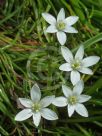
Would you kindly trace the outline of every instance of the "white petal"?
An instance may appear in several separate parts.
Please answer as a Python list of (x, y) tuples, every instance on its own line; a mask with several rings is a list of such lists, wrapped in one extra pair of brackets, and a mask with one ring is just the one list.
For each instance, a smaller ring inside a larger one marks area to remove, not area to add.
[(75, 16), (69, 16), (71, 17), (67, 17), (65, 20), (65, 22), (66, 22), (68, 26), (70, 26), (74, 24), (78, 21), (79, 17)]
[(71, 74), (71, 81), (74, 86), (80, 79), (80, 73), (77, 71), (72, 71)]
[(47, 108), (45, 108), (41, 110), (41, 113), (42, 117), (48, 120), (54, 120), (58, 119), (58, 118), (57, 114), (53, 111)]
[(65, 19), (65, 12), (63, 8), (62, 7), (58, 14), (57, 19), (57, 21), (60, 21)]
[(20, 103), (24, 106), (30, 108), (32, 105), (33, 104), (31, 100), (29, 99), (23, 98), (19, 98)]
[(40, 100), (42, 101), (40, 101), (41, 107), (43, 107), (43, 108), (48, 106), (54, 101), (55, 97), (54, 95), (52, 96), (47, 96)]
[(66, 41), (66, 34), (64, 32), (60, 31), (58, 33), (57, 31), (57, 36), (58, 40), (61, 45), (64, 45)]
[(84, 54), (84, 48), (85, 47), (81, 46), (80, 47), (76, 53), (75, 58), (76, 59), (80, 59), (81, 60), (83, 58)]
[(91, 96), (85, 95), (80, 95), (78, 99), (78, 102), (81, 103), (88, 101), (90, 98), (91, 100)]
[(54, 33), (58, 31), (59, 30), (57, 30), (55, 25), (50, 25), (46, 30), (47, 33)]
[(80, 80), (75, 86), (73, 89), (73, 93), (80, 95), (82, 93), (84, 86), (84, 84), (82, 80)]
[(75, 108), (76, 112), (82, 116), (87, 117), (88, 117), (88, 112), (84, 105), (82, 104), (77, 104)]
[(15, 120), (18, 121), (22, 121), (27, 119), (31, 117), (32, 115), (32, 110), (30, 109), (25, 109), (23, 110), (16, 115)]
[(74, 27), (66, 26), (66, 27), (63, 31), (67, 33), (78, 33), (78, 32)]
[(62, 89), (65, 96), (68, 97), (72, 94), (72, 92), (71, 88), (66, 86), (67, 85), (62, 85)]
[(67, 105), (67, 99), (66, 98), (61, 96), (62, 97), (56, 97), (52, 104), (53, 104), (58, 107), (63, 107)]
[(41, 119), (41, 115), (38, 111), (37, 113), (33, 113), (33, 121), (36, 127), (38, 127)]
[(87, 56), (84, 60), (83, 58), (83, 62), (82, 60), (84, 66), (87, 67), (94, 65), (99, 61), (100, 57), (96, 56), (92, 56), (88, 57)]
[(33, 86), (31, 90), (31, 97), (32, 101), (37, 102), (40, 100), (41, 96), (41, 94), (39, 86), (37, 84), (33, 85)]
[(59, 68), (60, 70), (65, 71), (71, 71), (72, 69), (69, 63), (66, 63), (62, 64)]
[(56, 23), (56, 21), (55, 16), (54, 18), (51, 14), (47, 13), (42, 13), (43, 18), (50, 24), (53, 25), (57, 24)]
[(75, 105), (71, 105), (69, 103), (67, 108), (69, 117), (71, 117), (74, 112), (75, 108)]
[(85, 67), (82, 68), (77, 71), (80, 71), (82, 73), (92, 75), (93, 73), (91, 69), (87, 68), (83, 68)]
[(62, 55), (66, 61), (70, 63), (71, 61), (72, 59), (73, 61), (73, 55), (71, 51), (66, 47), (65, 46), (61, 46), (61, 49)]

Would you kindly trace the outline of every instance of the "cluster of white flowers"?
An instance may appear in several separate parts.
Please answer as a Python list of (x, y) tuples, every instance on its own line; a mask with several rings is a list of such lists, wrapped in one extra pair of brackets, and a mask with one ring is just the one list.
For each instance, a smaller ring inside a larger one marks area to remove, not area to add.
[(80, 73), (92, 75), (93, 73), (91, 69), (87, 67), (89, 67), (95, 64), (99, 61), (100, 57), (96, 56), (92, 56), (84, 58), (84, 46), (80, 46), (74, 57), (71, 51), (66, 47), (64, 45), (66, 41), (66, 36), (65, 32), (70, 33), (77, 33), (78, 31), (74, 28), (71, 26), (78, 21), (78, 17), (76, 16), (72, 16), (65, 18), (65, 12), (63, 8), (59, 11), (57, 18), (57, 20), (50, 14), (46, 13), (42, 13), (43, 18), (51, 25), (46, 29), (47, 34), (48, 33), (57, 33), (57, 37), (60, 44), (64, 46), (61, 46), (61, 51), (62, 55), (66, 61), (67, 62), (63, 64), (58, 68), (63, 71), (71, 72), (70, 77), (71, 82), (73, 85), (73, 90), (65, 85), (62, 85), (62, 89), (64, 96), (56, 97), (54, 95), (50, 96), (47, 96), (42, 99), (41, 98), (41, 93), (40, 89), (37, 84), (34, 85), (31, 90), (31, 100), (29, 99), (23, 98), (19, 98), (20, 103), (25, 107), (22, 111), (17, 114), (15, 118), (16, 121), (22, 121), (27, 119), (32, 116), (33, 116), (33, 121), (36, 127), (37, 126), (38, 126), (42, 117), (48, 120), (54, 120), (58, 119), (58, 117), (56, 113), (47, 107), (51, 104), (56, 105), (54, 106), (62, 107), (67, 106), (68, 114), (69, 117), (71, 117), (74, 112), (75, 111), (82, 116), (87, 117), (88, 117), (88, 112), (83, 103), (89, 100), (92, 97), (87, 95), (81, 94), (84, 88), (84, 83), (81, 78)]

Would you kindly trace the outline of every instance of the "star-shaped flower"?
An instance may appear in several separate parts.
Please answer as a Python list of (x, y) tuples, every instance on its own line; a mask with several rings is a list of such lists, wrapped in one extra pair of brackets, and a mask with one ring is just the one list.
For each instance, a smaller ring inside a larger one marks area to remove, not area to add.
[(67, 47), (63, 46), (61, 48), (62, 55), (67, 62), (63, 64), (59, 67), (60, 70), (65, 71), (71, 72), (70, 76), (72, 84), (75, 85), (80, 79), (80, 75), (79, 71), (80, 72), (84, 74), (88, 74), (91, 75), (93, 74), (92, 70), (87, 67), (89, 67), (95, 64), (99, 61), (100, 57), (96, 56), (91, 56), (84, 58), (83, 59), (84, 53), (84, 48), (85, 47), (81, 46), (80, 47), (77, 52), (76, 51), (75, 58), (72, 53)]
[(23, 98), (19, 98), (19, 100), (21, 103), (25, 108), (26, 109), (24, 109), (16, 115), (15, 120), (18, 121), (22, 121), (27, 119), (31, 117), (32, 115), (33, 117), (33, 121), (36, 127), (37, 126), (38, 126), (40, 122), (41, 118), (41, 116), (46, 119), (49, 120), (54, 120), (58, 119), (58, 117), (56, 113), (50, 109), (45, 107), (49, 106), (52, 103), (55, 97), (56, 96), (47, 96), (42, 99), (41, 98), (41, 93), (40, 89), (36, 83), (32, 88), (30, 93), (31, 95), (31, 100), (29, 99)]
[(82, 104), (87, 101), (92, 97), (90, 96), (81, 94), (83, 90), (84, 86), (83, 82), (81, 81), (79, 81), (75, 86), (73, 89), (74, 90), (70, 90), (72, 89), (64, 85), (62, 85), (62, 89), (65, 96), (66, 97), (60, 96), (62, 97), (56, 97), (54, 101), (53, 102), (54, 105), (60, 107), (62, 107), (67, 106), (68, 114), (70, 118), (74, 112), (75, 111), (82, 116), (87, 117), (88, 117), (88, 112), (84, 105)]
[(79, 17), (75, 16), (72, 16), (65, 18), (65, 12), (63, 8), (59, 11), (57, 18), (57, 20), (55, 17), (48, 13), (42, 13), (43, 18), (51, 25), (47, 28), (46, 32), (49, 33), (57, 33), (57, 37), (60, 44), (63, 45), (65, 44), (67, 37), (66, 39), (66, 34), (64, 33), (78, 33), (78, 31), (73, 27), (71, 26), (74, 24), (78, 21)]

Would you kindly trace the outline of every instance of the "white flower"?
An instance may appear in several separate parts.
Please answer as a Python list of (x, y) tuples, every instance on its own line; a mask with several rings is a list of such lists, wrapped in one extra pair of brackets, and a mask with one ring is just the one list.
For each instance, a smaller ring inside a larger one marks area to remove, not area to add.
[(31, 117), (32, 115), (33, 117), (33, 121), (36, 127), (37, 126), (38, 126), (40, 122), (41, 118), (41, 116), (46, 119), (49, 120), (54, 120), (58, 119), (58, 117), (56, 113), (50, 109), (45, 107), (49, 106), (52, 103), (55, 97), (56, 96), (51, 96), (43, 97), (45, 98), (41, 99), (41, 93), (40, 89), (36, 83), (32, 88), (30, 93), (31, 95), (31, 100), (29, 99), (23, 98), (19, 98), (19, 99), (21, 103), (25, 108), (26, 109), (24, 109), (16, 115), (15, 120), (18, 121), (22, 121), (27, 119)]
[(71, 26), (74, 24), (78, 21), (79, 17), (75, 16), (72, 16), (65, 18), (65, 12), (63, 8), (59, 11), (57, 18), (57, 21), (56, 18), (51, 15), (52, 14), (46, 13), (42, 13), (43, 18), (51, 25), (47, 28), (46, 32), (49, 33), (57, 33), (57, 37), (60, 44), (63, 45), (65, 44), (66, 40), (66, 36), (65, 32), (68, 33), (78, 33), (78, 31), (73, 27)]
[(96, 56), (91, 56), (84, 58), (83, 59), (84, 53), (84, 48), (85, 47), (81, 46), (80, 47), (77, 52), (76, 51), (75, 58), (72, 53), (67, 47), (63, 46), (62, 45), (61, 50), (62, 54), (64, 58), (67, 62), (63, 64), (59, 67), (60, 70), (65, 71), (71, 72), (70, 76), (72, 84), (75, 85), (80, 79), (80, 75), (79, 71), (80, 72), (84, 74), (88, 74), (91, 75), (93, 74), (92, 70), (88, 68), (88, 67), (93, 65), (97, 63), (99, 61), (100, 57)]
[(63, 107), (67, 105), (67, 108), (69, 117), (71, 117), (74, 112), (75, 111), (82, 116), (87, 117), (88, 117), (88, 112), (84, 105), (82, 103), (86, 102), (87, 101), (92, 97), (90, 96), (81, 94), (83, 90), (84, 86), (82, 81), (79, 81), (75, 86), (73, 89), (74, 90), (70, 90), (72, 89), (64, 85), (62, 85), (62, 89), (65, 96), (66, 97), (56, 97), (54, 101), (53, 102), (54, 105), (59, 107)]

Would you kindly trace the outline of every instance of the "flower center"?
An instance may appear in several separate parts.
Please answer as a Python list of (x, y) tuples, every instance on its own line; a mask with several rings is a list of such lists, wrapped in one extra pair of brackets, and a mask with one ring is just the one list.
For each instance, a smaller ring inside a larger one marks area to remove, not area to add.
[(34, 103), (32, 106), (32, 110), (35, 112), (39, 112), (41, 108), (41, 105), (38, 103)]
[(57, 24), (57, 28), (58, 30), (62, 30), (65, 29), (66, 24), (62, 21), (59, 21)]
[(78, 70), (81, 66), (81, 62), (78, 60), (74, 60), (71, 65), (71, 66), (74, 70)]
[(72, 105), (76, 104), (77, 102), (78, 101), (76, 96), (71, 96), (68, 98), (68, 102)]

